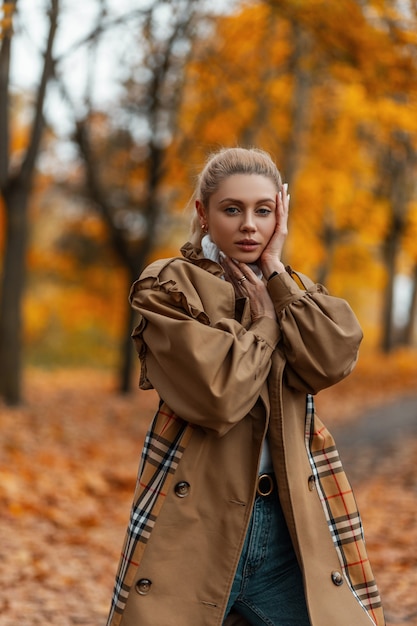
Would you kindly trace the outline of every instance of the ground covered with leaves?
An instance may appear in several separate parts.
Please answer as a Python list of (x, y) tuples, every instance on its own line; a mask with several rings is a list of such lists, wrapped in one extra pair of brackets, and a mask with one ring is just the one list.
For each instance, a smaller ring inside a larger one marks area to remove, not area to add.
[[(91, 371), (73, 371), (45, 372), (34, 370), (26, 373), (24, 405), (17, 408), (0, 407), (1, 440), (0, 445), (0, 626), (46, 626), (104, 626), (109, 606), (115, 572), (129, 512), (143, 436), (156, 405), (155, 393), (136, 390), (125, 396), (117, 395), (110, 375)], [(374, 477), (366, 476), (355, 489), (364, 521), (368, 548), (383, 597), (388, 624), (417, 625), (417, 601), (414, 589), (417, 569), (417, 515), (416, 439), (407, 439), (388, 457), (382, 458)], [(381, 368), (381, 361), (369, 357), (347, 381), (321, 394), (318, 403), (321, 414), (330, 428), (332, 423), (358, 419), (365, 409), (389, 399), (416, 391), (417, 371), (416, 359), (396, 355)]]

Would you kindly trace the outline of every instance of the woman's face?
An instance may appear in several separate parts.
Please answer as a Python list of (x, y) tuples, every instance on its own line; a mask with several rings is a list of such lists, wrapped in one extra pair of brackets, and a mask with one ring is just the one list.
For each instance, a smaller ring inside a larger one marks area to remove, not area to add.
[(207, 212), (201, 204), (197, 201), (197, 210), (208, 226), (208, 231), (212, 240), (223, 253), (232, 258), (245, 263), (253, 263), (257, 261), (273, 235), (276, 224), (276, 212), (277, 190), (272, 180), (262, 175), (252, 174), (236, 174), (229, 177), (222, 182), (216, 192), (210, 198)]

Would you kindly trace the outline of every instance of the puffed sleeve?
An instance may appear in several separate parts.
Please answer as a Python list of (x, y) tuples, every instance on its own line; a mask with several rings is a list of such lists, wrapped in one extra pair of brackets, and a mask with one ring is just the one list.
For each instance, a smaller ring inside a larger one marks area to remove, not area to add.
[[(189, 285), (181, 285), (173, 279), (164, 280), (159, 276), (147, 276), (136, 281), (131, 290), (130, 299), (132, 305), (140, 314), (139, 324), (132, 335), (141, 361), (141, 388), (153, 387), (174, 412), (189, 422), (213, 431), (222, 436), (249, 412), (256, 402), (271, 366), (271, 356), (279, 340), (280, 333), (277, 321), (264, 317), (255, 322), (247, 330), (236, 320), (224, 317), (213, 323), (208, 317), (193, 287)], [(219, 297), (219, 291), (227, 293), (234, 302), (233, 287), (229, 284), (216, 278), (218, 282), (218, 293), (212, 293), (213, 298)]]
[(274, 304), (282, 334), (282, 343), (286, 364), (285, 374), (287, 384), (297, 389), (313, 394), (340, 381), (350, 373), (356, 364), (359, 347), (363, 334), (357, 319), (348, 303), (344, 300), (330, 295), (324, 287), (310, 282), (307, 289), (301, 289), (291, 275), (292, 270), (275, 275), (268, 283), (268, 289)]

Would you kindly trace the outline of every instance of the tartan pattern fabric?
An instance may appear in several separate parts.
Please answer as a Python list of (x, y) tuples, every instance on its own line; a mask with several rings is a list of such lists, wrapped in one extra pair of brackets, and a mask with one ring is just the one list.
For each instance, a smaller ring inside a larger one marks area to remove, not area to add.
[(377, 626), (385, 624), (380, 597), (366, 552), (362, 523), (351, 486), (343, 469), (341, 461), (333, 439), (326, 427), (322, 424), (315, 413), (314, 400), (312, 396), (308, 395), (307, 400), (305, 440), (309, 459), (324, 512), (345, 579), (359, 602), (366, 611), (371, 619)]
[(119, 625), (124, 610), (132, 583), (143, 552), (165, 498), (170, 482), (192, 433), (192, 426), (175, 415), (166, 405), (162, 403), (154, 418), (145, 440), (138, 472), (138, 476), (129, 524), (118, 568), (110, 611), (107, 624)]

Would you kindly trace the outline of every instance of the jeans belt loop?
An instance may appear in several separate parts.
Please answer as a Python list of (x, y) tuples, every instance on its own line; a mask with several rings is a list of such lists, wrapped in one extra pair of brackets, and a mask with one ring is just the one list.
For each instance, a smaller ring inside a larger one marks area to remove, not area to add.
[(265, 497), (270, 496), (274, 489), (274, 482), (273, 477), (269, 474), (262, 474), (258, 476), (257, 482), (257, 486), (256, 490), (258, 495)]

